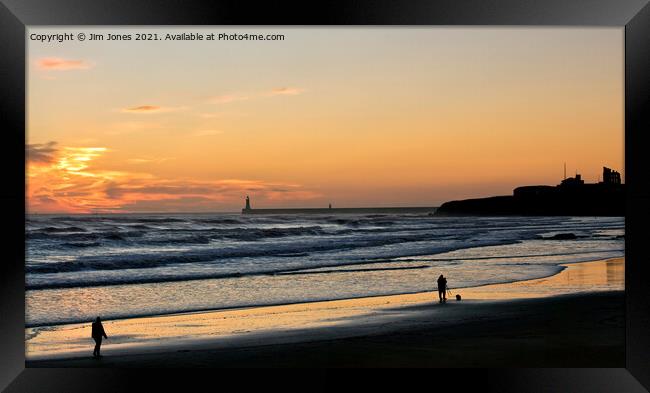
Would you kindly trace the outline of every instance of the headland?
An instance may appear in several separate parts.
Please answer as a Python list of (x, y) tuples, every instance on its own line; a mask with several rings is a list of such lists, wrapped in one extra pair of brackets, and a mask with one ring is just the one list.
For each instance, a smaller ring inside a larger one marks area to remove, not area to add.
[(603, 180), (597, 183), (585, 184), (579, 173), (574, 177), (566, 178), (558, 185), (554, 186), (544, 185), (524, 186), (515, 188), (512, 195), (451, 201), (441, 205), (435, 214), (441, 216), (477, 215), (496, 216), (512, 215), (531, 216), (625, 216), (625, 185), (621, 183), (620, 174), (604, 166), (603, 171)]

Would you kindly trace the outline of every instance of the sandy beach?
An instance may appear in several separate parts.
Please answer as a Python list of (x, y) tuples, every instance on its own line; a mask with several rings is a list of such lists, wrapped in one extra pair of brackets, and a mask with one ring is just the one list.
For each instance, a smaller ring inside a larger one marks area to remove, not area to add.
[(207, 312), (190, 313), (106, 321), (104, 325), (109, 338), (102, 345), (102, 360), (91, 359), (90, 323), (53, 326), (26, 329), (27, 367), (269, 367), (299, 366), (336, 367), (340, 366), (527, 367), (624, 367), (624, 257), (606, 260), (562, 265), (564, 269), (560, 273), (545, 278), (469, 288), (454, 289), (450, 278), (452, 294), (462, 294), (462, 302), (451, 299), (444, 305), (437, 302), (437, 293), (431, 292)]

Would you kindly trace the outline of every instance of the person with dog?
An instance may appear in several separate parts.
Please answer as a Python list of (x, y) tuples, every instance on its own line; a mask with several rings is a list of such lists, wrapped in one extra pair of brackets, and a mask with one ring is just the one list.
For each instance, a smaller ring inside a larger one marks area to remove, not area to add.
[(438, 279), (437, 281), (439, 298), (439, 302), (442, 303), (446, 302), (446, 301), (447, 279), (441, 274)]

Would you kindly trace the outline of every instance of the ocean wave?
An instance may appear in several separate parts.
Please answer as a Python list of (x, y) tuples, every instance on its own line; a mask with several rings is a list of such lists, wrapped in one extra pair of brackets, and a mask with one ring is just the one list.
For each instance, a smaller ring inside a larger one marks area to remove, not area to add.
[(210, 279), (221, 279), (276, 275), (303, 275), (322, 274), (355, 273), (390, 271), (417, 270), (430, 268), (430, 266), (424, 265), (416, 266), (384, 267), (371, 268), (339, 269), (310, 271), (303, 269), (285, 270), (272, 270), (252, 272), (236, 272), (182, 275), (155, 277), (140, 277), (136, 278), (126, 277), (116, 277), (109, 280), (87, 280), (82, 282), (76, 281), (53, 283), (32, 283), (26, 285), (26, 289), (33, 290), (73, 288), (101, 286), (131, 285), (136, 284), (159, 283), (183, 281), (194, 281)]
[(183, 222), (187, 221), (185, 219), (177, 218), (139, 218), (135, 220), (134, 221), (142, 223), (174, 223)]
[(126, 224), (124, 226), (130, 229), (147, 230), (157, 230), (157, 229), (151, 226), (143, 224)]
[(28, 217), (26, 221), (30, 223), (57, 221), (84, 223), (121, 223), (128, 222), (151, 223), (162, 223), (183, 222), (187, 219), (179, 217), (150, 217), (138, 215), (68, 215), (66, 216), (53, 216), (45, 217), (41, 216), (35, 217)]
[(195, 222), (209, 224), (240, 224), (243, 222), (242, 221), (238, 219), (228, 218), (213, 218), (209, 219), (198, 219), (193, 221)]
[[(284, 249), (258, 250), (254, 249), (207, 250), (203, 252), (187, 253), (179, 253), (175, 255), (154, 255), (150, 254), (98, 256), (80, 258), (75, 261), (71, 261), (52, 263), (38, 263), (30, 264), (25, 267), (26, 271), (30, 276), (34, 275), (56, 273), (68, 273), (84, 271), (105, 271), (129, 269), (135, 269), (139, 270), (163, 267), (167, 265), (214, 262), (219, 259), (243, 257), (295, 257), (311, 255), (302, 248), (298, 251), (290, 252)], [(220, 278), (234, 276), (267, 274), (310, 269), (339, 267), (392, 262), (408, 262), (408, 260), (396, 259), (406, 253), (410, 255), (426, 255), (447, 252), (470, 247), (461, 243), (424, 247), (416, 251), (403, 249), (390, 255), (388, 259), (362, 257), (358, 259), (353, 258), (333, 263), (322, 262), (300, 267), (288, 268), (282, 266), (271, 268), (261, 265), (250, 271), (224, 274), (212, 273), (198, 278)], [(116, 285), (124, 283), (142, 283), (176, 281), (190, 279), (195, 275), (180, 275), (172, 277), (161, 276), (130, 278), (108, 278), (99, 280), (77, 281), (62, 283), (35, 284), (29, 283), (28, 288), (32, 289), (64, 287), (108, 285)], [(473, 246), (476, 247), (510, 244), (514, 242), (502, 241), (485, 241)], [(382, 256), (387, 253), (381, 252)], [(423, 260), (413, 260), (419, 262)]]
[[(417, 242), (431, 239), (427, 234), (406, 234), (399, 236), (389, 234), (381, 236), (359, 238), (355, 237), (340, 238), (334, 237), (325, 240), (313, 239), (303, 242), (267, 243), (231, 246), (209, 249), (168, 252), (100, 255), (83, 255), (78, 257), (73, 261), (50, 263), (41, 263), (27, 264), (26, 269), (27, 273), (43, 273), (66, 272), (89, 270), (105, 270), (150, 268), (173, 264), (196, 263), (208, 262), (228, 258), (242, 258), (269, 257), (288, 254), (351, 250)], [(455, 242), (443, 244), (433, 244), (418, 251), (405, 248), (397, 250), (382, 252), (389, 257), (418, 254), (423, 255), (468, 247), (464, 238), (459, 237)], [(476, 242), (473, 247), (488, 245), (505, 244), (518, 241), (516, 240), (491, 240)]]
[(324, 221), (329, 223), (356, 228), (367, 226), (374, 226), (389, 227), (403, 222), (402, 220), (398, 220), (389, 216), (379, 215), (375, 216), (371, 215), (372, 216), (366, 216), (350, 218), (344, 218), (339, 216), (327, 217)]
[(257, 240), (263, 238), (276, 238), (292, 236), (315, 236), (327, 234), (321, 226), (302, 226), (300, 227), (274, 228), (249, 228), (223, 229), (213, 230), (214, 237), (227, 238), (239, 240)]
[[(130, 275), (96, 278), (68, 278), (60, 281), (46, 280), (33, 280), (29, 276), (26, 285), (27, 290), (38, 290), (108, 286), (191, 281), (214, 279), (230, 279), (259, 276), (328, 274), (375, 272), (384, 271), (416, 270), (429, 268), (432, 266), (421, 264), (428, 262), (444, 262), (444, 266), (458, 265), (468, 260), (515, 258), (521, 257), (521, 255), (478, 258), (458, 258), (454, 259), (442, 258), (410, 259), (397, 258), (393, 259), (371, 259), (330, 263), (326, 262), (304, 267), (286, 267), (262, 268), (252, 271), (234, 271), (185, 274), (181, 273), (177, 274), (157, 276), (138, 276)], [(562, 263), (570, 263), (593, 259), (595, 257), (602, 259), (623, 256), (623, 250), (602, 250), (589, 252), (571, 252), (563, 254), (533, 254), (526, 257), (545, 256), (551, 255), (556, 256), (564, 255), (571, 258), (566, 258)], [(490, 266), (539, 266), (541, 262), (523, 262), (499, 263)], [(373, 265), (399, 263), (399, 266), (362, 267)], [(408, 262), (418, 263), (412, 266), (402, 266)], [(554, 262), (549, 261), (544, 264), (553, 265)], [(56, 269), (52, 269), (51, 273), (56, 273)], [(585, 257), (578, 257), (581, 253)], [(591, 254), (588, 258), (585, 254)]]
[(81, 248), (92, 247), (98, 247), (102, 245), (101, 243), (97, 242), (67, 242), (62, 244), (63, 247)]
[[(178, 274), (153, 277), (141, 276), (120, 276), (108, 278), (79, 280), (74, 280), (55, 282), (28, 282), (25, 289), (35, 290), (103, 286), (108, 286), (138, 284), (171, 282), (212, 279), (220, 279), (275, 275), (331, 273), (344, 272), (365, 272), (389, 270), (407, 270), (428, 268), (429, 266), (420, 265), (411, 267), (410, 266), (344, 269), (347, 267), (377, 264), (376, 261), (368, 260), (334, 264), (330, 263), (324, 263), (308, 267), (289, 268), (279, 267), (281, 268), (262, 269), (247, 272), (243, 271), (225, 272), (217, 272), (190, 274)], [(316, 269), (327, 269), (329, 268), (337, 268), (327, 271), (309, 271)]]
[(228, 229), (222, 228), (198, 229), (167, 229), (159, 232), (160, 234), (159, 238), (153, 239), (144, 239), (139, 243), (146, 244), (158, 245), (171, 244), (207, 244), (214, 240), (256, 241), (266, 239), (289, 237), (306, 236), (333, 235), (333, 233), (326, 230), (319, 226), (311, 226), (309, 227), (267, 228), (245, 228), (241, 227)]
[(212, 240), (212, 238), (208, 236), (198, 235), (192, 235), (188, 236), (184, 236), (167, 238), (159, 239), (153, 239), (147, 240), (140, 242), (140, 244), (155, 245), (180, 245), (185, 244), (189, 245), (200, 244), (209, 244)]
[[(398, 258), (402, 262), (415, 261), (459, 263), (459, 258), (431, 257), (427, 256), (455, 250), (516, 243), (530, 240), (534, 241), (544, 234), (556, 232), (586, 234), (596, 231), (625, 229), (622, 220), (593, 220), (575, 221), (565, 218), (537, 218), (523, 221), (519, 218), (441, 218), (422, 216), (374, 215), (272, 216), (188, 215), (176, 217), (121, 216), (117, 217), (83, 217), (93, 223), (65, 225), (69, 220), (80, 222), (81, 218), (40, 218), (31, 224), (37, 228), (27, 232), (28, 257), (33, 254), (34, 259), (25, 263), (28, 280), (35, 284), (51, 278), (53, 286), (61, 285), (59, 281), (71, 280), (80, 283), (85, 280), (92, 285), (105, 285), (120, 273), (107, 273), (127, 269), (153, 283), (168, 278), (160, 277), (171, 272), (184, 276), (206, 271), (225, 271), (239, 268), (243, 274), (284, 270), (288, 266), (306, 269), (321, 266), (325, 260), (336, 261), (335, 267)], [(461, 260), (527, 257), (523, 255), (511, 256), (478, 255)], [(77, 232), (65, 232), (64, 229), (83, 229)], [(106, 278), (99, 280), (95, 278), (101, 275)]]
[(144, 236), (146, 232), (144, 231), (109, 231), (107, 232), (94, 232), (72, 233), (41, 233), (39, 232), (26, 234), (27, 239), (36, 240), (55, 240), (63, 243), (73, 241), (98, 241), (102, 240), (123, 241), (129, 238), (136, 238)]
[[(140, 241), (146, 244), (162, 244), (166, 243), (177, 244), (185, 242), (193, 244), (198, 243), (208, 243), (204, 239), (229, 239), (247, 241), (254, 241), (267, 238), (277, 238), (293, 236), (314, 236), (351, 233), (353, 231), (330, 231), (318, 226), (283, 227), (267, 228), (248, 228), (244, 227), (226, 228), (174, 228), (152, 229), (145, 226), (132, 225), (127, 228), (134, 228), (138, 230), (116, 230), (112, 228), (106, 231), (98, 231), (78, 233), (60, 232), (51, 232), (29, 231), (26, 235), (27, 239), (59, 241), (64, 242), (75, 240), (83, 241), (100, 240), (126, 240), (130, 238), (141, 238), (150, 235)], [(153, 239), (154, 235), (158, 238)]]
[[(456, 261), (463, 260), (461, 261), (479, 260), (502, 259), (529, 258), (559, 256), (568, 256), (586, 254), (613, 253), (624, 252), (624, 249), (612, 248), (608, 248), (606, 249), (594, 249), (586, 251), (567, 251), (559, 253), (512, 254), (502, 255), (493, 255), (473, 257), (459, 257), (445, 258), (433, 257), (424, 259), (427, 261)], [(417, 261), (422, 261), (422, 258), (399, 258), (399, 261), (404, 261), (408, 262)]]
[(28, 232), (31, 233), (57, 233), (78, 232), (86, 232), (87, 230), (81, 227), (75, 226), (62, 227), (58, 227), (48, 226), (48, 227), (36, 229)]
[(352, 273), (374, 272), (385, 271), (397, 271), (410, 270), (427, 269), (431, 267), (427, 265), (419, 265), (417, 266), (410, 266), (388, 267), (367, 268), (347, 269), (316, 270), (293, 271), (276, 273), (276, 275), (299, 275), (322, 274)]
[[(71, 261), (52, 263), (27, 263), (25, 272), (33, 274), (54, 273), (95, 270), (145, 269), (175, 264), (200, 263), (215, 263), (220, 260), (238, 258), (283, 257), (290, 255), (308, 256), (313, 253), (340, 252), (386, 246), (392, 246), (391, 249), (377, 251), (386, 258), (394, 258), (434, 254), (448, 251), (496, 245), (513, 244), (522, 240), (521, 235), (516, 238), (489, 239), (481, 240), (470, 234), (463, 236), (455, 235), (453, 239), (432, 239), (429, 233), (410, 233), (398, 235), (391, 233), (379, 233), (372, 236), (325, 237), (327, 238), (309, 237), (302, 241), (293, 241), (277, 243), (272, 242), (219, 246), (214, 248), (177, 251), (108, 254), (102, 255), (81, 255)], [(273, 237), (280, 237), (298, 234), (322, 234), (322, 227), (309, 227), (242, 230), (224, 236), (242, 240), (252, 241), (262, 236)], [(152, 239), (144, 242), (151, 245), (164, 244), (209, 244), (214, 237), (210, 236), (193, 235), (189, 237), (179, 237), (164, 239)], [(463, 258), (463, 260), (526, 257), (524, 254), (519, 256), (488, 256)], [(91, 242), (97, 238), (91, 234), (86, 234), (85, 238), (76, 237), (74, 243)], [(431, 241), (430, 245), (426, 244), (417, 248), (407, 247), (408, 243)], [(108, 238), (119, 241), (125, 238), (116, 232)], [(370, 256), (366, 252), (359, 257), (367, 260)], [(442, 258), (430, 258), (431, 261), (450, 260)], [(544, 256), (563, 255), (568, 253), (556, 254), (549, 253)], [(346, 259), (356, 259), (352, 255)], [(531, 239), (535, 238), (534, 234), (530, 234)]]

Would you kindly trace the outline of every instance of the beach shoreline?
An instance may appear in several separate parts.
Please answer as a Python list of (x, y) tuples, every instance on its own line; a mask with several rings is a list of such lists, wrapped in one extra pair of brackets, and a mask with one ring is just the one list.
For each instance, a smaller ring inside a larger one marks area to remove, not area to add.
[[(43, 328), (27, 342), (27, 367), (119, 367), (205, 365), (217, 365), (243, 351), (289, 351), (286, 356), (291, 356), (291, 347), (298, 351), (326, 344), (337, 347), (346, 342), (360, 343), (380, 337), (398, 348), (408, 348), (413, 339), (407, 332), (425, 331), (448, 336), (445, 343), (458, 342), (460, 346), (481, 340), (471, 333), (462, 337), (457, 335), (473, 326), (481, 332), (480, 337), (487, 337), (484, 328), (497, 320), (505, 327), (525, 324), (516, 329), (541, 333), (542, 341), (571, 336), (570, 330), (586, 330), (575, 336), (582, 340), (592, 337), (601, 349), (608, 348), (602, 356), (591, 356), (608, 364), (619, 357), (624, 342), (623, 301), (624, 257), (605, 260), (562, 265), (564, 269), (555, 275), (538, 279), (462, 289), (463, 301), (450, 300), (442, 306), (436, 301), (437, 293), (431, 292), (239, 309), (166, 315), (104, 322), (108, 335), (103, 350), (105, 357), (98, 361), (85, 354), (91, 347), (85, 324)], [(544, 318), (545, 314), (559, 323), (569, 324), (566, 334), (545, 334), (524, 318)], [(493, 333), (492, 341), (498, 342), (508, 337), (505, 328)], [(56, 342), (60, 343), (59, 351), (38, 351), (40, 342), (43, 349)], [(599, 323), (603, 316), (617, 323), (605, 326)], [(258, 361), (244, 359), (242, 365), (259, 366)], [(590, 329), (584, 323), (590, 320), (601, 329)], [(555, 312), (559, 308), (572, 310), (563, 316)], [(423, 358), (414, 364), (433, 364)], [(432, 347), (442, 349), (446, 344), (438, 343)], [(584, 353), (588, 342), (579, 345)], [(364, 349), (372, 353), (372, 344)], [(481, 364), (479, 355), (475, 360)]]

